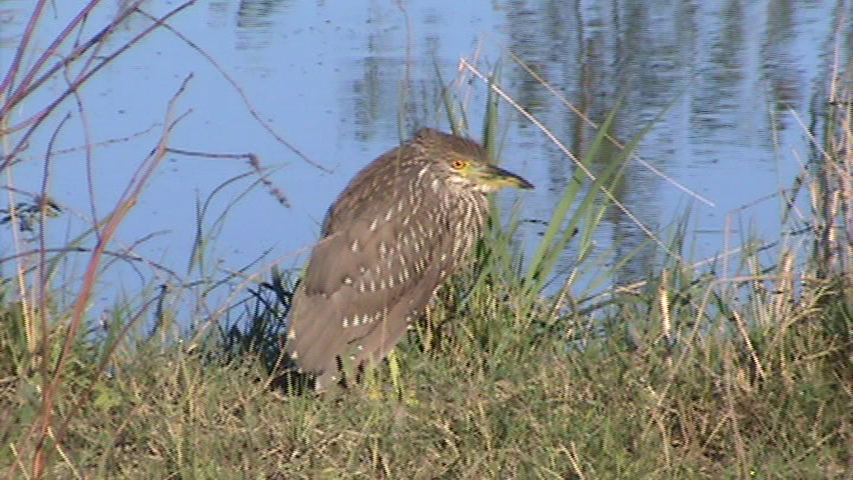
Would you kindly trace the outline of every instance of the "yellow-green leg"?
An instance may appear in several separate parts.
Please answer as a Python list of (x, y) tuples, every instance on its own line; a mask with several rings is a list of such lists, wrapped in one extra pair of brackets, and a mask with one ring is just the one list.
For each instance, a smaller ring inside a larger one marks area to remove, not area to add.
[(398, 400), (408, 405), (417, 405), (418, 403), (415, 393), (415, 391), (406, 391), (401, 380), (400, 370), (396, 355), (396, 350), (391, 350), (388, 356), (388, 361), (392, 385)]

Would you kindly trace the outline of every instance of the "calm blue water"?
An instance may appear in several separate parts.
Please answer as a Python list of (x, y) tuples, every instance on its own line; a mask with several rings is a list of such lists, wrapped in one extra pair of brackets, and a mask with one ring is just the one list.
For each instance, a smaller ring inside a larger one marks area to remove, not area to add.
[[(637, 161), (631, 163), (617, 197), (649, 229), (665, 238), (667, 227), (686, 211), (691, 211), (691, 260), (702, 260), (753, 237), (774, 241), (780, 236), (781, 201), (777, 195), (754, 205), (755, 201), (790, 186), (811, 155), (805, 128), (816, 126), (824, 107), (835, 55), (846, 61), (851, 54), (851, 12), (844, 2), (708, 1), (618, 2), (507, 1), (485, 2), (380, 0), (336, 2), (222, 0), (196, 3), (172, 19), (169, 24), (199, 48), (160, 28), (102, 70), (37, 129), (18, 164), (2, 173), (9, 203), (27, 201), (44, 189), (65, 212), (48, 223), (49, 247), (63, 247), (112, 211), (133, 175), (162, 135), (168, 103), (186, 78), (192, 75), (172, 114), (181, 118), (168, 139), (172, 148), (218, 154), (255, 154), (271, 185), (286, 196), (288, 207), (279, 203), (245, 159), (168, 155), (119, 231), (110, 250), (133, 255), (134, 260), (116, 260), (101, 277), (99, 305), (109, 305), (119, 291), (131, 296), (150, 283), (184, 284), (241, 271), (196, 309), (215, 311), (224, 296), (264, 277), (271, 264), (295, 269), (305, 262), (326, 208), (354, 173), (418, 126), (449, 128), (441, 96), (445, 85), (466, 113), (472, 138), (480, 138), (487, 86), (475, 71), (488, 75), (499, 64), (501, 88), (579, 156), (595, 134), (572, 108), (600, 124), (622, 97), (613, 130), (625, 143), (660, 115), (638, 148), (640, 158), (692, 192), (692, 196)], [(537, 184), (537, 191), (503, 193), (505, 206), (520, 200), (523, 218), (531, 220), (520, 240), (534, 245), (573, 170), (573, 163), (527, 118), (504, 101), (500, 124), (502, 165)], [(35, 2), (14, 0), (1, 4), (0, 67), (6, 73)], [(22, 65), (27, 68), (80, 9), (83, 2), (50, 2)], [(647, 238), (626, 214), (614, 209), (596, 237), (601, 250), (625, 254)], [(60, 73), (2, 120), (7, 127), (31, 117), (67, 86)], [(87, 253), (72, 253), (57, 271), (56, 285), (66, 285), (70, 300), (88, 259)], [(137, 13), (120, 27), (94, 58), (109, 54), (151, 23)], [(105, 1), (96, 8), (74, 40), (83, 42), (117, 13), (119, 2)], [(189, 268), (198, 210), (204, 209), (205, 270)], [(38, 247), (25, 231), (16, 241), (7, 227), (0, 231), (0, 257)], [(627, 265), (623, 281), (641, 278), (655, 257), (650, 250)], [(159, 16), (181, 3), (146, 0), (141, 8)], [(512, 57), (517, 56), (554, 89), (547, 89)], [(6, 136), (7, 153), (22, 135), (21, 131)], [(1, 267), (4, 277), (13, 274), (16, 263), (6, 260)], [(569, 250), (561, 270), (571, 269), (575, 253)], [(79, 60), (66, 72), (72, 77), (85, 67)], [(299, 149), (310, 162), (294, 153), (283, 141)], [(80, 245), (92, 248), (95, 239), (89, 235)], [(58, 52), (65, 55), (73, 48), (69, 41)]]

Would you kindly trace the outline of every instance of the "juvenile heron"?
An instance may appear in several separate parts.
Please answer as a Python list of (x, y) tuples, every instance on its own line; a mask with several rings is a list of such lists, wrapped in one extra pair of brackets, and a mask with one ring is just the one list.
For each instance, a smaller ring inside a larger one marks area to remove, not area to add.
[(383, 359), (400, 340), (410, 323), (421, 314), (437, 289), (460, 265), (464, 265), (481, 235), (489, 214), (488, 194), (504, 187), (533, 188), (529, 181), (490, 164), (485, 149), (471, 140), (429, 129), (420, 129), (411, 140), (379, 157), (357, 174), (328, 210), (322, 230), (322, 238), (314, 248), (303, 278), (294, 295), (285, 349), (299, 371), (315, 376), (315, 388), (321, 391), (344, 380), (354, 381), (360, 370)]

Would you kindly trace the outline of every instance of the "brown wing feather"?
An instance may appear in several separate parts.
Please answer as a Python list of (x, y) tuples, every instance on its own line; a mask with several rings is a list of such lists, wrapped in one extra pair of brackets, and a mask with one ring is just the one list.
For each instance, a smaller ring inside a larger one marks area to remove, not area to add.
[[(437, 206), (419, 203), (409, 208), (388, 210), (369, 209), (346, 230), (336, 231), (334, 221), (326, 222), (330, 234), (315, 246), (304, 278), (293, 300), (294, 307), (286, 349), (303, 372), (325, 373), (326, 380), (337, 371), (337, 356), (344, 356), (356, 363), (380, 360), (405, 332), (409, 314), (421, 312), (445, 274), (436, 265), (442, 234), (430, 231), (417, 221), (429, 208), (440, 225), (444, 214), (438, 214)], [(409, 215), (409, 220), (403, 223), (401, 215)]]
[[(435, 144), (436, 151), (450, 150), (477, 158), (485, 158), (485, 151), (476, 143), (424, 128), (411, 141), (379, 157), (355, 177), (329, 210), (323, 229), (323, 238), (315, 247), (304, 278), (294, 297), (286, 350), (301, 370), (322, 375), (317, 379), (320, 388), (333, 380), (338, 373), (338, 358), (357, 364), (378, 361), (388, 353), (404, 334), (410, 319), (421, 313), (442, 281), (452, 272), (456, 262), (465, 256), (474, 234), (457, 228), (471, 228), (472, 224), (464, 222), (462, 226), (449, 223), (462, 199), (437, 194), (423, 176), (427, 164), (423, 159), (434, 154), (427, 145)], [(485, 196), (475, 193), (468, 201), (467, 215), (478, 215), (477, 228), (484, 221), (487, 204)]]

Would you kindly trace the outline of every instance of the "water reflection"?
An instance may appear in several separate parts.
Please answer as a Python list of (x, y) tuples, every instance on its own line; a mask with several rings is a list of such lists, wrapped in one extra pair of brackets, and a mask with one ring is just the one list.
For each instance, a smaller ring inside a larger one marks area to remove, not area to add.
[[(664, 111), (664, 116), (646, 137), (639, 151), (640, 157), (713, 201), (723, 214), (776, 187), (777, 159), (770, 138), (784, 142), (787, 149), (804, 149), (803, 132), (786, 133), (790, 109), (799, 109), (814, 87), (825, 95), (826, 65), (808, 70), (799, 61), (805, 53), (825, 58), (834, 44), (825, 41), (820, 51), (802, 49), (808, 38), (833, 38), (838, 17), (829, 5), (795, 5), (785, 2), (657, 2), (652, 10), (646, 2), (542, 2), (510, 2), (507, 16), (509, 49), (591, 120), (599, 125), (624, 94), (614, 129), (621, 142), (629, 140)], [(526, 71), (517, 66), (512, 69), (513, 97), (550, 127), (580, 157), (594, 133)], [(675, 191), (660, 178), (635, 162), (627, 169), (624, 182), (613, 194), (652, 230), (673, 219)], [(624, 213), (613, 209), (607, 217), (612, 227), (601, 243), (615, 246), (619, 258), (646, 240), (645, 235)], [(553, 196), (544, 202), (553, 204), (566, 182), (572, 165), (545, 144), (541, 148), (548, 152), (547, 191)], [(655, 250), (648, 248), (626, 268), (624, 282), (643, 278)], [(711, 180), (721, 172), (735, 173), (751, 187), (732, 191), (726, 179)], [(758, 212), (771, 230), (775, 211)], [(697, 253), (708, 256), (721, 249), (718, 243)], [(806, 86), (800, 79), (805, 75), (819, 82)], [(850, 33), (849, 17), (842, 30)], [(702, 179), (711, 168), (717, 171)]]
[[(279, 134), (319, 163), (337, 170), (329, 176), (292, 155), (247, 117), (238, 96), (205, 61), (166, 34), (150, 39), (90, 86), (96, 98), (86, 104), (90, 118), (105, 120), (91, 132), (98, 138), (126, 137), (161, 120), (162, 111), (150, 106), (170, 97), (175, 79), (196, 72), (187, 102), (196, 110), (172, 139), (179, 146), (236, 152), (250, 151), (282, 168), (270, 178), (286, 192), (295, 208), (280, 213), (274, 203), (257, 198), (244, 217), (277, 215), (289, 227), (247, 234), (245, 227), (222, 231), (222, 243), (260, 252), (273, 244), (281, 256), (312, 244), (325, 208), (355, 171), (419, 126), (448, 127), (443, 92), (448, 86), (469, 121), (469, 134), (479, 139), (487, 91), (482, 81), (458, 66), (463, 55), (487, 76), (500, 63), (498, 83), (524, 110), (538, 118), (577, 158), (585, 155), (599, 125), (618, 107), (612, 130), (615, 140), (625, 144), (656, 120), (638, 148), (639, 157), (711, 202), (712, 206), (688, 195), (634, 160), (612, 194), (651, 230), (660, 232), (690, 206), (695, 230), (721, 232), (728, 212), (789, 184), (800, 167), (791, 151), (805, 157), (809, 147), (801, 125), (791, 117), (794, 110), (811, 126), (818, 116), (829, 82), (836, 46), (839, 59), (851, 59), (851, 15), (845, 2), (675, 1), (607, 1), (513, 0), (488, 2), (371, 0), (339, 2), (300, 2), (281, 0), (218, 0), (197, 5), (171, 23), (222, 64)], [(575, 170), (574, 163), (522, 115), (503, 102), (499, 121), (502, 158), (509, 168), (532, 180), (538, 190), (524, 196), (524, 216), (533, 220), (526, 235), (536, 238)], [(174, 205), (193, 205), (194, 198), (176, 199), (177, 192), (209, 191), (223, 179), (207, 177), (221, 170), (184, 168), (188, 178), (162, 180), (170, 195), (153, 195), (147, 202), (151, 212), (172, 212)], [(624, 212), (613, 208), (598, 238), (601, 250), (612, 248), (619, 259), (647, 241), (646, 235)], [(779, 204), (766, 202), (744, 212), (745, 224), (772, 239), (778, 232)], [(180, 233), (187, 220), (162, 216), (141, 220), (127, 243), (144, 236), (152, 224)], [(87, 198), (75, 198), (79, 181), (69, 174), (56, 188), (61, 202), (88, 212)], [(623, 283), (642, 277), (656, 257), (652, 243), (625, 268)], [(721, 251), (722, 235), (702, 234), (690, 256), (699, 259)], [(112, 146), (110, 158), (138, 158), (138, 152), (151, 150), (148, 144)], [(57, 4), (57, 19), (72, 15), (70, 1)], [(168, 9), (168, 2), (144, 2), (147, 10)], [(571, 268), (575, 252), (567, 252), (563, 268)], [(116, 104), (128, 113), (115, 121)], [(17, 186), (37, 193), (41, 184)], [(157, 249), (157, 257), (175, 242)]]

